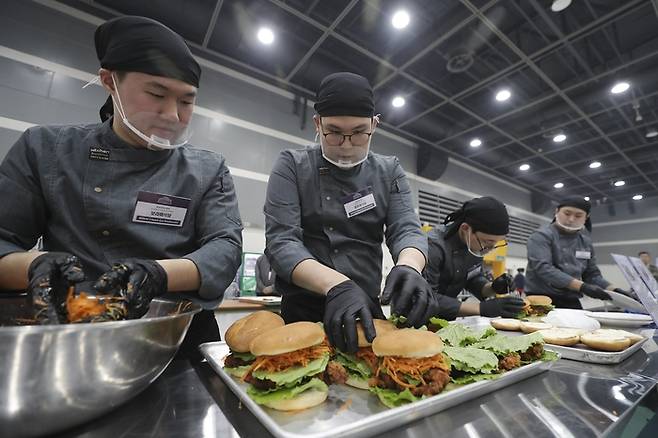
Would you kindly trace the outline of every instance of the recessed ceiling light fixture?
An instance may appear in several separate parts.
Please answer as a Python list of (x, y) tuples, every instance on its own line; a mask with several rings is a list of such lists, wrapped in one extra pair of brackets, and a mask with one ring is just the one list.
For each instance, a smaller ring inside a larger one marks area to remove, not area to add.
[(564, 184), (561, 182), (559, 182), (554, 184), (554, 188), (559, 189), (560, 189), (564, 187)]
[(511, 96), (511, 92), (507, 89), (500, 89), (496, 94), (495, 99), (500, 102), (502, 102), (508, 100)]
[(257, 37), (260, 42), (265, 45), (271, 45), (274, 41), (275, 37), (273, 32), (270, 28), (266, 27), (260, 27), (257, 33)]
[(392, 99), (391, 104), (392, 106), (396, 108), (398, 108), (402, 107), (406, 104), (406, 100), (401, 96), (396, 96)]
[(478, 138), (475, 138), (471, 140), (469, 144), (470, 144), (470, 146), (475, 148), (480, 146), (482, 145), (482, 141)]
[(404, 29), (409, 25), (410, 21), (410, 17), (407, 11), (403, 10), (399, 10), (394, 13), (392, 17), (391, 22), (394, 28), (399, 29)]
[(521, 165), (520, 164), (519, 169), (522, 171), (526, 171), (530, 169), (530, 165), (526, 163), (525, 163)]

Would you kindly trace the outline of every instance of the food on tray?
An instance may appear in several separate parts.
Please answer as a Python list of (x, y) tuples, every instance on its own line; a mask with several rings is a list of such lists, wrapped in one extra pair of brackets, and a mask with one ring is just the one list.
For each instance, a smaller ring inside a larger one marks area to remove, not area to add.
[(532, 333), (538, 330), (551, 329), (553, 326), (550, 324), (539, 322), (533, 322), (521, 321), (520, 324), (520, 329), (525, 333)]
[(389, 331), (377, 336), (373, 342), (372, 348), (376, 356), (381, 359), (370, 390), (377, 395), (381, 402), (388, 407), (398, 406), (440, 393), (450, 380), (450, 363), (443, 354), (443, 343), (439, 337), (429, 331), (412, 329), (402, 329), (394, 331)]
[(498, 366), (501, 371), (514, 369), (525, 363), (529, 363), (538, 360), (551, 360), (555, 359), (554, 353), (545, 351), (543, 338), (538, 332), (521, 336), (508, 336), (497, 334), (482, 340), (471, 345), (472, 347), (485, 349), (494, 353), (499, 358)]
[(597, 333), (594, 332), (581, 335), (580, 339), (582, 343), (593, 349), (614, 352), (625, 350), (627, 348), (631, 345), (631, 340), (623, 335), (607, 333)]
[(615, 329), (599, 329), (592, 332), (593, 334), (602, 335), (614, 335), (623, 336), (631, 340), (631, 345), (644, 339), (644, 337), (640, 335), (623, 330)]
[(469, 327), (456, 323), (452, 323), (436, 332), (437, 335), (448, 345), (457, 347), (458, 346), (465, 346), (496, 334), (496, 329), (489, 327), (481, 331), (476, 331)]
[[(361, 323), (357, 323), (358, 351), (353, 354), (336, 350), (336, 362), (340, 363), (345, 369), (348, 375), (345, 384), (361, 389), (368, 389), (368, 381), (373, 375), (377, 369), (378, 364), (378, 360), (372, 349), (371, 344), (366, 338)], [(391, 321), (374, 319), (373, 321), (377, 336), (389, 331), (397, 329)]]
[(459, 384), (465, 384), (483, 380), (493, 379), (499, 377), (498, 360), (497, 356), (491, 351), (472, 347), (455, 347), (445, 346), (443, 352), (450, 359), (451, 369), (450, 375), (452, 383)]
[(580, 342), (580, 335), (581, 331), (577, 329), (563, 328), (552, 328), (539, 330), (535, 333), (541, 334), (545, 342), (549, 344), (564, 346), (572, 346)]
[(331, 350), (326, 341), (323, 328), (318, 323), (304, 322), (297, 322), (272, 329), (251, 340), (250, 351), (256, 358), (242, 379), (250, 384), (247, 393), (256, 403), (278, 410), (298, 410), (308, 408), (324, 402), (328, 394), (328, 387), (324, 380), (328, 379), (326, 371), (330, 358)]
[(520, 320), (512, 318), (495, 318), (490, 321), (491, 326), (499, 330), (516, 331), (520, 331)]
[(523, 309), (517, 317), (521, 319), (532, 316), (544, 316), (549, 312), (554, 309), (551, 298), (547, 296), (543, 295), (529, 295), (524, 299), (525, 305)]
[(246, 316), (236, 321), (230, 326), (226, 332), (225, 337), (226, 342), (232, 352), (225, 358), (224, 367), (228, 373), (241, 378), (250, 367), (255, 358), (251, 353), (249, 347), (252, 340), (259, 335), (268, 331), (274, 328), (284, 326), (284, 321), (278, 314), (267, 311), (257, 311)]

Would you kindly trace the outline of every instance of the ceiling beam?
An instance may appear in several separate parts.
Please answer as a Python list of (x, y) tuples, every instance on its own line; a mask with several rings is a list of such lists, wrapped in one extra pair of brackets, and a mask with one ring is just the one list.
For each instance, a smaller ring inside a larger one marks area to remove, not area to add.
[(219, 14), (223, 4), (223, 0), (217, 0), (208, 26), (202, 43), (202, 48), (207, 48), (210, 39), (214, 31)]

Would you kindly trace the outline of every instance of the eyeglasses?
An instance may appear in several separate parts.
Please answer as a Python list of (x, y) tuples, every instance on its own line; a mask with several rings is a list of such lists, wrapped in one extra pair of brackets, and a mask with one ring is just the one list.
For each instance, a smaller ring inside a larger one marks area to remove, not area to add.
[(346, 134), (334, 132), (330, 132), (328, 133), (322, 132), (322, 136), (323, 135), (327, 144), (331, 146), (341, 146), (347, 138), (353, 146), (361, 146), (366, 145), (368, 141), (373, 132), (358, 132), (350, 134)]
[(480, 249), (481, 253), (485, 254), (490, 252), (496, 249), (508, 246), (507, 240), (502, 243), (496, 244), (492, 247), (485, 247), (480, 240), (476, 233), (473, 233), (474, 237), (475, 236), (477, 241), (481, 248)]

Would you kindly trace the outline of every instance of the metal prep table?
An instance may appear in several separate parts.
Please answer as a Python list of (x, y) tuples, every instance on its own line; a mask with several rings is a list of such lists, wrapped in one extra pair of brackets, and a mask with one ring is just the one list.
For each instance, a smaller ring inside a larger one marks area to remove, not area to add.
[[(541, 437), (545, 436), (578, 437), (598, 436), (606, 432), (616, 437), (620, 429), (626, 429), (626, 436), (637, 436), (628, 430), (639, 430), (651, 419), (658, 405), (658, 393), (654, 387), (658, 378), (658, 339), (654, 330), (641, 330), (642, 335), (651, 337), (637, 353), (618, 365), (596, 365), (560, 359), (549, 371), (506, 388), (418, 421), (405, 427), (389, 431), (387, 437), (416, 437), (437, 436), (466, 437)], [(57, 436), (74, 438), (91, 437), (125, 438), (160, 437), (269, 437), (269, 433), (238, 400), (206, 363), (193, 365), (185, 361), (174, 361), (162, 376), (141, 395), (102, 418)]]

